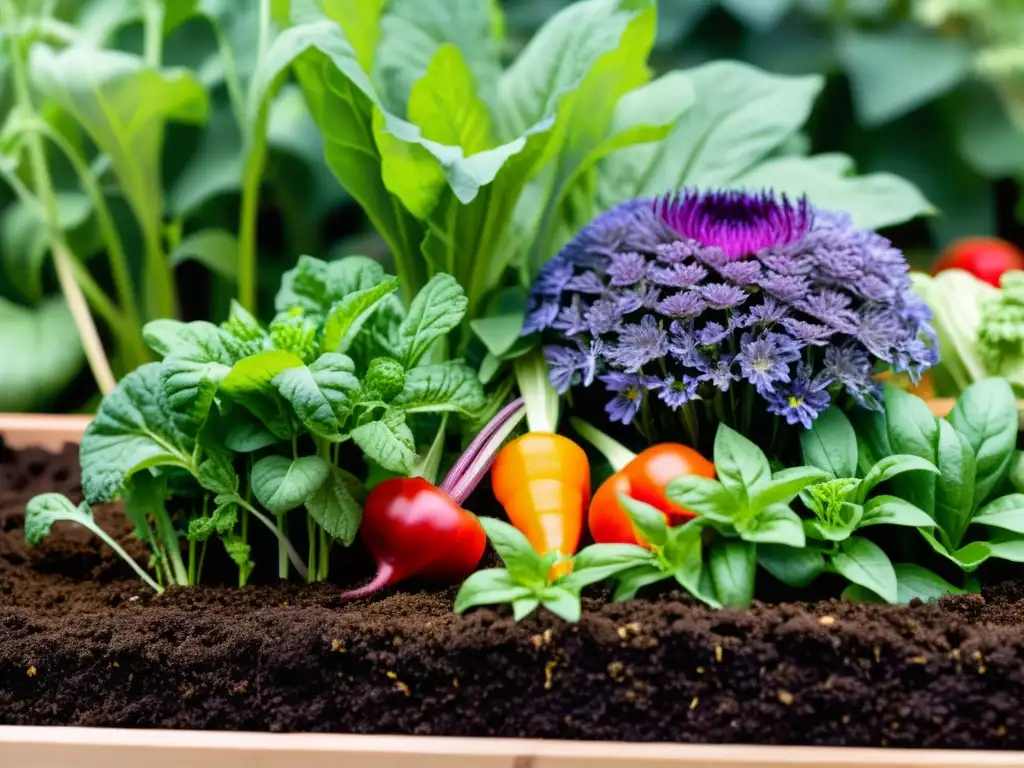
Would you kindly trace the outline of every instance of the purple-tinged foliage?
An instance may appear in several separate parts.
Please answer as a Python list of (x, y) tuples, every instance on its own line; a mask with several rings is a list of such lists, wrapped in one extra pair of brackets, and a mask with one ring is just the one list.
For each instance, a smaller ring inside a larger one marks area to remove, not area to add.
[(814, 209), (804, 198), (795, 202), (766, 193), (688, 191), (668, 198), (631, 200), (602, 215), (585, 227), (545, 268), (531, 290), (525, 332), (545, 331), (552, 381), (559, 391), (600, 380), (613, 397), (606, 408), (613, 421), (666, 428), (674, 411), (689, 414), (682, 422), (689, 428), (697, 416), (712, 414), (736, 427), (750, 418), (750, 403), (760, 401), (759, 411), (807, 427), (830, 402), (843, 393), (866, 408), (878, 408), (880, 389), (873, 376), (880, 363), (916, 378), (938, 360), (930, 309), (912, 292), (905, 257), (878, 233), (856, 229), (847, 215)]

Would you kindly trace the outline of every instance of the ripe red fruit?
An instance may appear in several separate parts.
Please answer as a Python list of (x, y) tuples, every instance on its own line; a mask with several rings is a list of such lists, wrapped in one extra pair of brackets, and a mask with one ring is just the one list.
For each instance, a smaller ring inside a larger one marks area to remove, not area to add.
[(959, 240), (953, 243), (942, 253), (933, 266), (932, 275), (947, 269), (961, 269), (998, 288), (1002, 274), (1007, 271), (1024, 269), (1024, 252), (1014, 245), (1002, 239), (991, 237), (974, 237)]

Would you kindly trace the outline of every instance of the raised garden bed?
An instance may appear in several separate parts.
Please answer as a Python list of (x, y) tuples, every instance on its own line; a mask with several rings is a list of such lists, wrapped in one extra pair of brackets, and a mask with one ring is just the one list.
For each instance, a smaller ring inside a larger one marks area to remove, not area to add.
[[(39, 449), (4, 449), (0, 463), (0, 721), (5, 725), (53, 725), (706, 743), (1012, 749), (1024, 746), (1018, 703), (1024, 695), (1022, 585), (1003, 582), (978, 595), (947, 598), (938, 605), (882, 606), (841, 603), (757, 605), (750, 611), (713, 611), (674, 591), (617, 605), (588, 598), (582, 620), (573, 627), (540, 613), (516, 625), (505, 608), (452, 615), (452, 592), (394, 591), (375, 601), (342, 605), (335, 585), (173, 589), (156, 598), (113, 555), (83, 531), (61, 527), (37, 550), (28, 550), (21, 537), (23, 503), (44, 488), (77, 495), (79, 478), (74, 445), (53, 456)], [(96, 517), (126, 547), (134, 546), (124, 517), (101, 507)]]

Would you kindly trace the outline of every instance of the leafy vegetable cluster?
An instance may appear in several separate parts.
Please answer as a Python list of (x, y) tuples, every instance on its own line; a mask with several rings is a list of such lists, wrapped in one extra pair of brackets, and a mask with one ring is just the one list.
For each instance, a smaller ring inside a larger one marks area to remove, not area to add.
[[(104, 401), (81, 443), (83, 487), (88, 505), (122, 498), (141, 538), (151, 546), (161, 583), (190, 584), (199, 579), (195, 544), (217, 535), (239, 567), (242, 584), (252, 568), (247, 532), (249, 515), (270, 527), (280, 541), (280, 576), (287, 577), (290, 563), (310, 580), (326, 579), (332, 542), (351, 543), (359, 527), (365, 482), (389, 473), (408, 475), (417, 471), (417, 446), (432, 442), (439, 413), (474, 418), (487, 404), (475, 371), (459, 360), (432, 360), (443, 339), (462, 320), (468, 300), (453, 277), (439, 273), (422, 288), (406, 312), (395, 296), (399, 283), (371, 259), (355, 256), (328, 263), (304, 255), (284, 278), (276, 302), (278, 313), (266, 329), (237, 303), (224, 323), (156, 321), (145, 326), (146, 341), (163, 359), (130, 372)], [(44, 537), (55, 519), (74, 519), (95, 530), (87, 507), (77, 508), (61, 497), (47, 494), (30, 502), (25, 529), (30, 542)], [(304, 563), (289, 541), (289, 511), (304, 506), (309, 555)], [(171, 515), (164, 502), (172, 494), (192, 498), (196, 505), (183, 515)], [(183, 564), (179, 539), (183, 534), (189, 539), (189, 564)]]

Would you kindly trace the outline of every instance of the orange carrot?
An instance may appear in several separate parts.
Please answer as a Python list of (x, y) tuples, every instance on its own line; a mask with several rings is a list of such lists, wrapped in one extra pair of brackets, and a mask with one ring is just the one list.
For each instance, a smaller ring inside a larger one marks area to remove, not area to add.
[[(498, 455), (492, 468), (492, 486), (496, 498), (505, 510), (511, 523), (525, 535), (537, 552), (543, 555), (555, 549), (567, 558), (576, 552), (582, 529), (584, 511), (590, 499), (590, 470), (586, 453), (571, 440), (557, 434), (544, 432), (529, 432), (506, 445)], [(561, 575), (571, 569), (571, 563), (566, 562), (554, 567), (552, 577)]]

